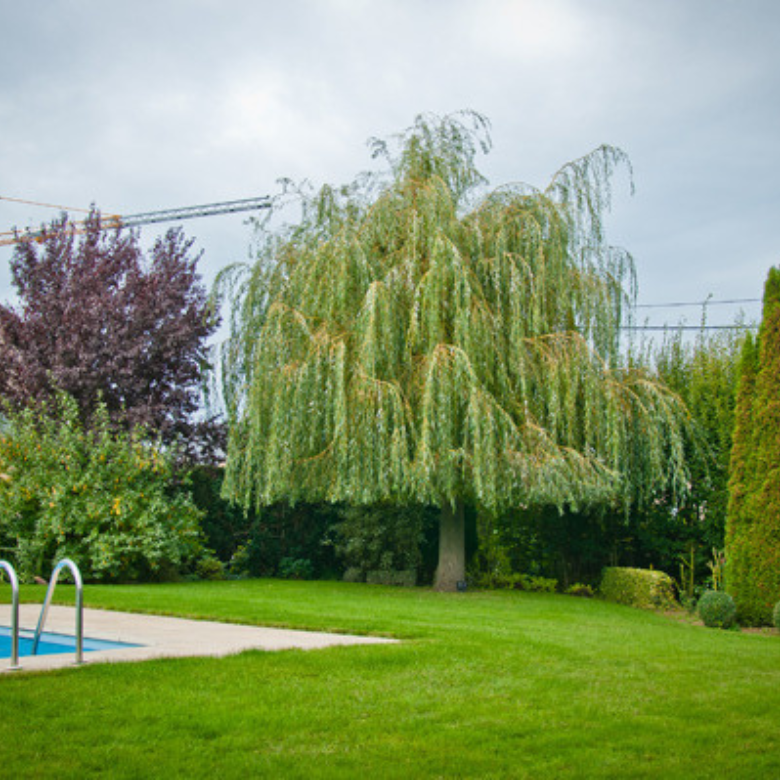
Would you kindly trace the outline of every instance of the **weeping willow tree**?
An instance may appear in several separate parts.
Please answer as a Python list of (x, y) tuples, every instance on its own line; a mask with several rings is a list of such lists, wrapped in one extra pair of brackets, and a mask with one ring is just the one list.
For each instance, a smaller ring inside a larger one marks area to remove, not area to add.
[(678, 398), (640, 371), (621, 367), (619, 328), (634, 287), (631, 257), (607, 245), (601, 220), (610, 200), (610, 179), (616, 166), (629, 163), (620, 150), (605, 146), (561, 168), (544, 191), (519, 184), (487, 192), (474, 160), (490, 146), (489, 125), (482, 116), (468, 112), (442, 118), (421, 116), (409, 130), (387, 142), (372, 140), (374, 157), (385, 160), (387, 169), (341, 189), (325, 188), (301, 201), (301, 218), (291, 225), (264, 232), (257, 263), (239, 276), (234, 268), (220, 280), (223, 291), (232, 285), (232, 333), (223, 352), (223, 371), (230, 426), (225, 493), (243, 506), (265, 506), (277, 501), (422, 503), (441, 507), (438, 588), (451, 590), (465, 575), (463, 504), (490, 514), (518, 506), (570, 506), (640, 501), (659, 488), (680, 488), (685, 482), (683, 443), (684, 414)]

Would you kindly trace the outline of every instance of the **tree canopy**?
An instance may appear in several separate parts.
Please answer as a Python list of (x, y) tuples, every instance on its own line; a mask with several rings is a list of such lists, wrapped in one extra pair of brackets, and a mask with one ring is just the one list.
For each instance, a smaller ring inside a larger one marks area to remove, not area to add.
[(207, 340), (217, 325), (196, 269), (198, 257), (191, 254), (192, 242), (173, 229), (154, 243), (148, 261), (144, 256), (136, 233), (104, 228), (98, 212), (90, 213), (84, 234), (78, 237), (65, 216), (44, 229), (40, 240), (23, 240), (16, 245), (11, 265), (12, 281), (18, 295), (19, 306), (0, 305), (0, 396), (16, 407), (52, 398), (60, 390), (75, 398), (84, 420), (88, 419), (101, 399), (114, 419), (122, 418), (129, 429), (139, 424), (168, 440), (181, 436), (191, 438), (197, 430), (192, 417), (199, 407), (201, 374), (207, 363)]
[(629, 163), (622, 151), (606, 145), (560, 169), (545, 190), (517, 184), (488, 191), (474, 161), (490, 145), (489, 126), (482, 116), (467, 112), (441, 118), (422, 115), (410, 129), (388, 142), (372, 141), (374, 156), (386, 160), (387, 169), (342, 188), (325, 187), (303, 201), (300, 221), (265, 234), (258, 260), (235, 288), (232, 336), (224, 352), (225, 389), (231, 417), (226, 494), (246, 506), (298, 500), (370, 504), (381, 501), (428, 504), (442, 507), (441, 555), (456, 560), (437, 581), (447, 589), (463, 576), (462, 511), (459, 531), (456, 511), (466, 502), (491, 513), (519, 506), (612, 503), (648, 498), (660, 485), (681, 488), (686, 480), (683, 447), (684, 412), (678, 398), (639, 370), (622, 365), (619, 327), (634, 286), (631, 256), (607, 244), (603, 226), (614, 168)]

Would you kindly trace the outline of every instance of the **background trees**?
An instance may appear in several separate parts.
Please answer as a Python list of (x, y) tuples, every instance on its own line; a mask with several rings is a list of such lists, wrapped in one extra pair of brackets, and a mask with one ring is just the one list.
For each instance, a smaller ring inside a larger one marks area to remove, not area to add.
[(513, 507), (564, 506), (641, 501), (662, 485), (680, 489), (685, 481), (683, 442), (684, 413), (676, 398), (641, 370), (621, 366), (618, 331), (631, 273), (630, 257), (606, 244), (601, 218), (609, 198), (609, 180), (615, 166), (626, 160), (620, 151), (605, 147), (562, 168), (545, 191), (517, 185), (482, 195), (478, 188), (484, 181), (475, 166), (476, 151), (489, 148), (486, 120), (472, 113), (438, 119), (423, 116), (393, 144), (373, 142), (374, 153), (389, 163), (385, 178), (373, 176), (339, 190), (326, 187), (304, 204), (300, 222), (268, 236), (240, 294), (224, 366), (231, 421), (225, 493), (245, 506), (269, 505), (278, 500), (435, 505), (441, 508), (438, 586), (452, 589), (465, 572), (463, 508), (468, 503), (492, 514)]
[(731, 465), (726, 543), (727, 562), (726, 587), (736, 602), (740, 622), (752, 624), (771, 624), (773, 606), (780, 598), (780, 269), (772, 268), (769, 272), (764, 291), (763, 316), (757, 340), (747, 337), (743, 350)]
[(682, 397), (693, 418), (700, 446), (694, 441), (688, 442), (686, 456), (691, 479), (691, 487), (677, 513), (683, 516), (687, 524), (704, 526), (708, 529), (700, 540), (710, 546), (723, 547), (728, 496), (728, 478), (739, 371), (740, 356), (746, 332), (737, 328), (714, 332), (701, 330), (694, 342), (686, 341), (680, 331), (668, 335), (662, 344), (654, 350), (650, 360), (664, 383)]
[(46, 574), (53, 560), (67, 555), (78, 562), (86, 579), (109, 581), (168, 577), (191, 565), (202, 549), (200, 524), (202, 515), (181, 483), (179, 458), (187, 446), (189, 455), (203, 457), (219, 442), (219, 428), (198, 420), (202, 372), (207, 365), (207, 340), (217, 326), (196, 271), (197, 257), (191, 256), (191, 244), (180, 231), (171, 231), (156, 241), (147, 260), (140, 249), (137, 234), (102, 228), (99, 213), (92, 211), (79, 238), (65, 217), (44, 229), (40, 242), (29, 240), (16, 245), (11, 270), (19, 305), (0, 305), (0, 390), (6, 422), (0, 436), (0, 542), (26, 578)]
[(50, 398), (59, 389), (74, 397), (83, 418), (87, 420), (101, 398), (113, 419), (122, 421), (129, 428), (141, 424), (170, 442), (174, 438), (213, 440), (213, 432), (192, 418), (198, 409), (201, 374), (207, 363), (207, 340), (217, 326), (195, 268), (199, 257), (191, 255), (192, 242), (174, 229), (155, 242), (147, 262), (134, 233), (102, 229), (99, 213), (93, 212), (88, 218), (86, 232), (77, 239), (64, 216), (44, 230), (42, 240), (17, 243), (11, 266), (12, 280), (20, 302), (16, 307), (0, 304), (0, 395), (16, 407)]
[(673, 503), (670, 496), (660, 495), (644, 509), (635, 513), (634, 534), (638, 547), (646, 553), (645, 562), (678, 577), (686, 597), (692, 600), (694, 585), (712, 575), (711, 565), (714, 558), (720, 558), (724, 547), (728, 494), (729, 469), (741, 351), (746, 332), (738, 327), (730, 330), (710, 331), (702, 329), (694, 341), (686, 340), (680, 330), (667, 336), (648, 358), (663, 382), (681, 397), (692, 417), (692, 437), (686, 441), (685, 454), (691, 484), (680, 502)]

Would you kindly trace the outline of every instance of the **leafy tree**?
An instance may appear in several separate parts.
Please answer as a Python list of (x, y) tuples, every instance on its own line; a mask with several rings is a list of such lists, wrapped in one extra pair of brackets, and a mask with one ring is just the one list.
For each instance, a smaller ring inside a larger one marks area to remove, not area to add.
[(6, 476), (0, 481), (0, 543), (17, 564), (21, 576), (30, 581), (35, 575), (48, 575), (53, 561), (66, 556), (75, 560), (86, 578), (99, 581), (141, 580), (170, 576), (192, 560), (201, 550), (199, 523), (201, 516), (186, 491), (171, 489), (173, 476), (170, 452), (145, 441), (140, 430), (129, 433), (111, 424), (106, 406), (99, 402), (86, 427), (81, 421), (75, 400), (60, 393), (52, 402), (10, 413), (8, 423), (0, 433), (0, 472)]
[(726, 587), (736, 602), (740, 621), (749, 624), (771, 624), (773, 606), (780, 598), (780, 268), (771, 268), (765, 285), (762, 320), (757, 341), (747, 336), (743, 351), (731, 464), (726, 542)]
[(244, 506), (272, 504), (275, 500), (436, 505), (441, 508), (437, 587), (452, 590), (465, 573), (464, 505), (495, 513), (516, 506), (564, 506), (639, 500), (664, 483), (682, 487), (685, 478), (681, 428), (684, 416), (677, 398), (642, 372), (620, 366), (619, 327), (632, 272), (630, 256), (605, 244), (602, 222), (613, 168), (627, 160), (621, 151), (605, 146), (559, 170), (546, 190), (511, 185), (483, 195), (484, 180), (474, 165), (477, 152), (491, 144), (486, 119), (470, 112), (443, 118), (422, 117), (392, 143), (373, 141), (374, 155), (388, 162), (387, 174), (364, 177), (342, 190), (324, 187), (315, 197), (304, 199), (299, 222), (266, 234), (259, 259), (238, 288), (232, 338), (225, 349), (225, 387), (231, 419), (225, 491)]
[[(673, 507), (661, 495), (643, 512), (636, 512), (644, 542), (651, 544), (653, 534), (663, 536), (670, 553), (665, 560), (654, 560), (655, 565), (675, 575), (680, 562), (678, 557), (685, 552), (688, 563), (693, 558), (703, 572), (714, 548), (722, 550), (724, 543), (728, 496), (729, 461), (731, 453), (741, 348), (745, 332), (734, 330), (713, 332), (702, 329), (694, 342), (686, 340), (680, 331), (668, 335), (660, 346), (654, 350), (651, 360), (663, 382), (681, 397), (692, 416), (692, 438), (686, 442), (686, 453), (691, 485), (682, 503)], [(664, 552), (659, 546), (660, 538), (655, 545), (658, 553)]]
[(198, 258), (190, 255), (192, 244), (179, 230), (172, 230), (155, 242), (148, 262), (144, 257), (136, 233), (105, 229), (97, 211), (87, 218), (85, 232), (78, 239), (65, 216), (44, 229), (40, 241), (25, 240), (16, 245), (11, 265), (12, 280), (19, 298), (19, 307), (0, 305), (0, 395), (17, 407), (49, 398), (59, 389), (75, 398), (83, 419), (88, 419), (101, 399), (114, 419), (125, 418), (128, 428), (141, 424), (169, 441), (179, 436), (211, 439), (214, 429), (192, 422), (198, 408), (201, 375), (207, 363), (207, 340), (217, 326), (195, 268)]

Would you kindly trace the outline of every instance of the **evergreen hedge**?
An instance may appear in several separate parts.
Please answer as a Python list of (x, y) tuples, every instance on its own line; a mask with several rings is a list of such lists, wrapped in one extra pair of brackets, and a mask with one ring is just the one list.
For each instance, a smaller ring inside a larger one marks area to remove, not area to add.
[(743, 352), (729, 484), (729, 504), (726, 534), (726, 587), (734, 598), (740, 623), (754, 625), (771, 624), (773, 607), (780, 597), (780, 269), (771, 268), (766, 282), (762, 322), (757, 341), (747, 336)]

